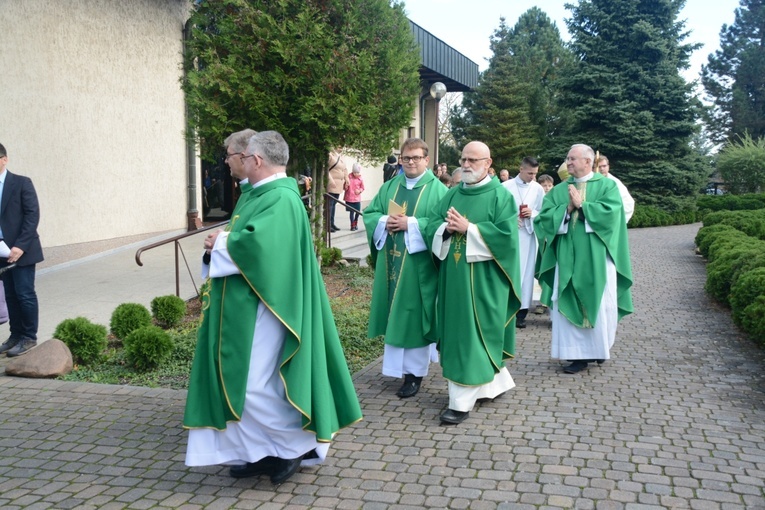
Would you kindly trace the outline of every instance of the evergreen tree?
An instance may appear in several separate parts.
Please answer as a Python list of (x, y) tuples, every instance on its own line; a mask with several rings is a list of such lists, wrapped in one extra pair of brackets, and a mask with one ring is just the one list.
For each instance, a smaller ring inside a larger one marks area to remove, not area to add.
[(690, 54), (698, 46), (682, 43), (687, 36), (683, 21), (676, 21), (685, 0), (580, 0), (577, 5), (566, 4), (573, 14), (567, 22), (578, 64), (574, 70), (559, 81), (562, 105), (565, 109), (565, 134), (556, 140), (558, 161), (562, 161), (572, 143), (585, 143), (608, 156), (615, 175), (625, 182), (638, 203), (659, 206), (670, 212), (695, 206), (695, 198), (709, 172), (707, 163), (693, 147), (691, 143), (699, 129), (696, 123), (702, 107), (693, 93), (693, 87), (682, 78), (680, 71), (688, 67)]
[(737, 135), (748, 133), (754, 138), (765, 137), (765, 0), (741, 0), (740, 7), (736, 9), (734, 22), (731, 26), (723, 25), (720, 34), (720, 49), (709, 55), (707, 65), (702, 66), (702, 82), (708, 97), (713, 103), (706, 121), (715, 141), (720, 142), (736, 139)]
[[(382, 160), (398, 142), (399, 130), (410, 123), (419, 86), (419, 52), (401, 3), (384, 0), (207, 0), (198, 3), (190, 19), (192, 30), (187, 46), (183, 87), (187, 97), (190, 130), (201, 143), (202, 156), (210, 159), (229, 133), (245, 128), (279, 131), (290, 145), (292, 162), (307, 163), (313, 169), (315, 198), (322, 199), (329, 151), (334, 148), (353, 148), (363, 157)], [(321, 215), (315, 215), (315, 227), (321, 224)]]
[(546, 14), (537, 7), (533, 7), (523, 14), (511, 30), (507, 25), (504, 18), (500, 18), (500, 25), (491, 38), (492, 55), (487, 70), (482, 73), (476, 90), (464, 95), (462, 111), (453, 119), (455, 135), (459, 136), (460, 146), (471, 139), (482, 140), (490, 146), (496, 167), (516, 168), (524, 156), (538, 156), (543, 150), (548, 137), (553, 134), (556, 115), (553, 109), (552, 84), (566, 64), (572, 61), (571, 54), (565, 49), (558, 30)]

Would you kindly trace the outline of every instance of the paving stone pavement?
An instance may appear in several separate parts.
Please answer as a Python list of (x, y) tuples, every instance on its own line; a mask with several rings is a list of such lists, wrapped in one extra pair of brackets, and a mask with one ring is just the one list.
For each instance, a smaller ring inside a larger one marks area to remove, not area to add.
[(400, 381), (381, 377), (379, 360), (354, 376), (366, 419), (338, 434), (325, 465), (305, 469), (277, 488), (266, 479), (231, 479), (223, 467), (189, 468), (183, 464), (186, 436), (180, 425), (186, 393), (182, 391), (0, 377), (0, 509), (225, 509), (230, 508), (451, 509), (544, 509), (548, 508), (639, 509), (659, 508), (724, 509), (765, 508), (765, 358), (763, 350), (737, 332), (726, 310), (710, 301), (704, 293), (705, 262), (693, 252), (697, 225), (630, 230), (636, 313), (622, 320), (610, 362), (576, 375), (562, 375), (559, 362), (549, 359), (550, 330), (546, 316), (530, 314), (528, 328), (518, 333), (517, 358), (507, 364), (518, 386), (494, 401), (480, 405), (461, 426), (440, 426), (437, 418), (448, 403), (446, 385), (436, 366), (416, 397), (402, 401), (393, 395)]

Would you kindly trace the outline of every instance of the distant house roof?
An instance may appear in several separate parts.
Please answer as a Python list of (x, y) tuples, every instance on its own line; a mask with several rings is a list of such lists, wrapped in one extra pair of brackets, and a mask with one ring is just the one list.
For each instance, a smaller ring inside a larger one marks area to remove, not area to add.
[(479, 73), (477, 64), (418, 25), (410, 20), (411, 29), (420, 48), (421, 60), (420, 75), (423, 81), (431, 83), (439, 81), (445, 84), (448, 92), (466, 92), (477, 86)]

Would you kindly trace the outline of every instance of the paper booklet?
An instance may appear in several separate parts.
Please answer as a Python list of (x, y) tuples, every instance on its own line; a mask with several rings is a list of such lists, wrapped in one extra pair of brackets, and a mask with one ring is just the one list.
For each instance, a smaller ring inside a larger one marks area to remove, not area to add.
[(388, 215), (393, 216), (401, 214), (406, 214), (406, 204), (402, 205), (398, 204), (390, 198), (388, 209)]

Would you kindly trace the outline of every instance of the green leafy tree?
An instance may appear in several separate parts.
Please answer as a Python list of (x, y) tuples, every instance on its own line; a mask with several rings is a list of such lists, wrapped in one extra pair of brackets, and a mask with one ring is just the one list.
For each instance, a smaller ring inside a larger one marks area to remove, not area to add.
[(500, 25), (491, 38), (491, 49), (493, 53), (486, 71), (482, 73), (478, 87), (472, 92), (464, 94), (463, 107), (453, 119), (455, 126), (454, 132), (462, 145), (471, 139), (480, 139), (490, 146), (496, 167), (515, 167), (524, 156), (537, 156), (543, 152), (546, 142), (555, 133), (558, 116), (554, 108), (554, 89), (552, 85), (560, 74), (573, 60), (571, 53), (565, 48), (557, 28), (545, 13), (536, 6), (522, 14), (512, 29), (507, 26), (504, 18), (500, 18)]
[(758, 193), (765, 190), (765, 138), (753, 139), (749, 134), (745, 134), (736, 141), (727, 143), (719, 153), (717, 159), (717, 168), (725, 183), (726, 189), (733, 194)]
[[(202, 157), (211, 158), (226, 136), (234, 131), (248, 127), (258, 130), (277, 130), (284, 136), (291, 148), (291, 168), (302, 170), (306, 164), (313, 169), (315, 202), (320, 210), (329, 150), (335, 148), (353, 148), (361, 157), (381, 160), (397, 142), (400, 128), (409, 124), (419, 88), (419, 53), (401, 3), (384, 0), (207, 0), (198, 4), (190, 19), (191, 32), (187, 47), (183, 85), (188, 101), (190, 130), (201, 143)], [(322, 215), (314, 214), (315, 227), (321, 227)]]
[(573, 14), (567, 22), (572, 38), (571, 46), (577, 57), (578, 66), (559, 81), (561, 104), (565, 109), (563, 135), (556, 138), (555, 150), (561, 162), (572, 143), (585, 143), (608, 156), (615, 175), (623, 180), (639, 204), (657, 206), (669, 212), (696, 207), (694, 200), (709, 173), (708, 162), (691, 144), (699, 129), (696, 122), (701, 113), (701, 104), (693, 93), (693, 85), (685, 82), (679, 71), (688, 67), (690, 54), (699, 45), (685, 44), (684, 22), (676, 20), (684, 0), (581, 0), (577, 5), (566, 4)]
[(735, 17), (733, 25), (723, 25), (720, 34), (720, 49), (709, 55), (707, 64), (702, 66), (701, 81), (712, 105), (705, 120), (716, 143), (731, 140), (747, 132), (756, 138), (765, 136), (765, 30), (765, 0), (741, 0), (740, 7), (735, 10)]

